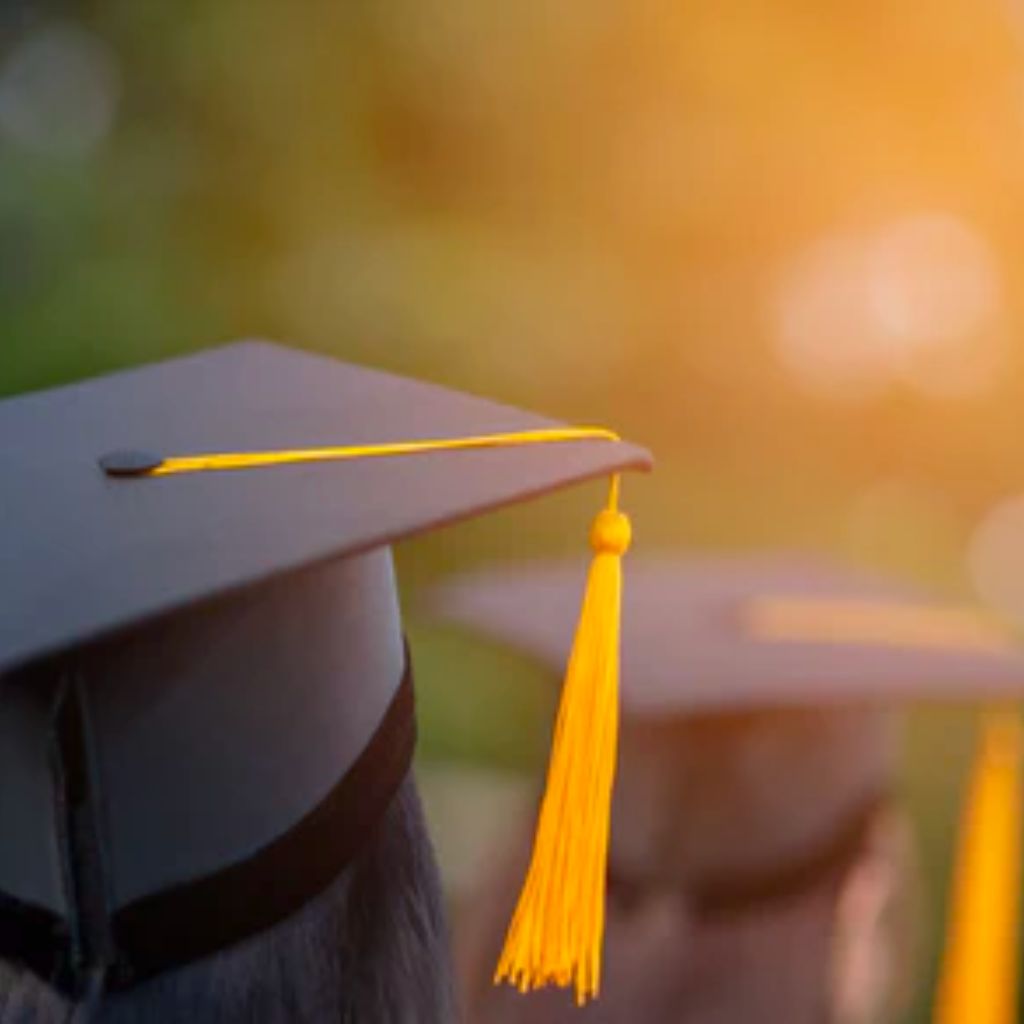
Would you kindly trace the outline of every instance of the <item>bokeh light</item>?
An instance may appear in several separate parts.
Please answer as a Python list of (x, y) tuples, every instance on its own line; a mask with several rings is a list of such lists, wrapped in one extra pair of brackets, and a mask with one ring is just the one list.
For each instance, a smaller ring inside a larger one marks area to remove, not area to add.
[(116, 61), (108, 46), (96, 35), (77, 25), (69, 23), (54, 23), (28, 34), (9, 54), (0, 68), (0, 134), (28, 150), (59, 157), (85, 157), (92, 153), (109, 134), (114, 123), (120, 92), (120, 79)]
[(997, 269), (989, 247), (967, 225), (947, 214), (927, 214), (895, 222), (872, 239), (869, 246), (869, 297), (878, 328), (902, 343), (908, 351), (968, 334), (993, 315), (999, 302)]
[(851, 558), (864, 564), (888, 566), (913, 578), (928, 579), (934, 572), (934, 567), (954, 563), (963, 547), (963, 532), (954, 502), (946, 491), (906, 476), (890, 476), (876, 479), (857, 491), (849, 501), (842, 523), (842, 548)]
[(879, 394), (891, 381), (894, 361), (891, 340), (879, 327), (871, 300), (869, 255), (862, 241), (855, 236), (836, 236), (812, 245), (796, 260), (780, 290), (778, 354), (798, 382), (817, 393), (836, 399), (865, 399)]
[(835, 236), (810, 246), (793, 263), (780, 288), (777, 342), (778, 355), (800, 383), (816, 393), (840, 399), (874, 398), (899, 381), (933, 397), (965, 397), (982, 393), (996, 383), (1007, 349), (1002, 319), (1002, 285), (999, 265), (990, 245), (965, 222), (945, 213), (925, 213), (900, 218), (874, 231)]
[(968, 564), (972, 582), (979, 595), (996, 610), (1018, 624), (1024, 625), (1024, 493), (1000, 501), (984, 516), (971, 537), (968, 552)]

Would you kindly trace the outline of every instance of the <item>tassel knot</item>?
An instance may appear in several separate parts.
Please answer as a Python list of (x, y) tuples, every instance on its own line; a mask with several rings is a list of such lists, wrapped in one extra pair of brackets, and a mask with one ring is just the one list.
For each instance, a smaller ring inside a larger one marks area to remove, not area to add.
[(614, 509), (606, 508), (599, 513), (592, 524), (590, 535), (590, 543), (593, 550), (599, 554), (606, 553), (620, 556), (626, 553), (631, 543), (632, 531), (631, 523), (627, 515)]

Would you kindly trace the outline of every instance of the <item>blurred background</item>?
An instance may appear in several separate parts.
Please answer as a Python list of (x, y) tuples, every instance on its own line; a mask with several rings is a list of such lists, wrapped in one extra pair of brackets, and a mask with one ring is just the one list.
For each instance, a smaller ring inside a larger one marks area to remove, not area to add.
[[(1024, 30), (1024, 11), (1005, 1), (743, 0), (734, 3), (411, 0), (181, 0), (176, 5), (140, 0), (0, 1), (0, 395), (29, 390), (247, 335), (261, 335), (486, 394), (573, 421), (608, 424), (657, 451), (658, 474), (626, 483), (625, 500), (647, 551), (799, 546), (903, 574), (954, 598), (979, 599), (1024, 625)], [(551, 694), (531, 666), (416, 622), (425, 772), (475, 764), (513, 779), (536, 771), (546, 748)], [(962, 774), (971, 747), (971, 719), (960, 709), (915, 711), (903, 777), (922, 843), (930, 900), (926, 974), (933, 971)], [(399, 552), (409, 595), (453, 565), (581, 551), (599, 488), (447, 532)], [(446, 870), (456, 879), (470, 840), (441, 828)], [(445, 800), (434, 797), (432, 815), (447, 821)]]

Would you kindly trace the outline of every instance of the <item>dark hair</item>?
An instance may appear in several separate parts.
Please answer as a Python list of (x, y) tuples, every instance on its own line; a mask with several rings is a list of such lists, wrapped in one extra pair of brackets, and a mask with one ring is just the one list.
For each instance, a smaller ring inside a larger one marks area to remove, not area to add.
[(0, 962), (0, 1024), (42, 1024), (86, 1021), (98, 1024), (226, 1024), (241, 1021), (265, 1024), (319, 1021), (384, 1024), (446, 1024), (455, 1017), (447, 936), (439, 877), (416, 786), (410, 772), (360, 854), (320, 896), (278, 926), (201, 961), (157, 977), (130, 990), (104, 996), (98, 984), (94, 994), (76, 1005), (68, 1002), (35, 975), (16, 964)]

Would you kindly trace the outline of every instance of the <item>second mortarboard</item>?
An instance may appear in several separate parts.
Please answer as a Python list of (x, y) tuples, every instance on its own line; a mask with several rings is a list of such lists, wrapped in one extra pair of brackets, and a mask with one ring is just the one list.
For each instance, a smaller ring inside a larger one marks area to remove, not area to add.
[[(0, 852), (0, 950), (71, 990), (99, 965), (120, 988), (229, 945), (290, 915), (335, 876), (386, 805), (409, 765), (414, 731), (409, 673), (389, 547), (397, 540), (590, 478), (612, 476), (612, 499), (595, 526), (595, 568), (567, 693), (592, 717), (591, 688), (614, 701), (618, 560), (628, 541), (628, 523), (614, 506), (619, 470), (647, 467), (648, 453), (603, 430), (570, 427), (482, 399), (260, 342), (251, 342), (0, 402), (0, 579), (0, 813), (8, 827)], [(570, 981), (593, 970), (594, 939), (588, 933), (568, 947), (535, 947), (523, 956), (524, 977)], [(589, 773), (596, 753), (577, 724), (553, 755), (567, 773)], [(585, 840), (594, 848), (607, 825), (599, 808)], [(547, 912), (566, 918), (566, 903), (536, 911), (543, 928)], [(573, 861), (546, 864), (550, 871), (574, 872)]]
[[(900, 580), (807, 555), (771, 553), (714, 557), (635, 557), (630, 562), (630, 585), (623, 598), (623, 710), (636, 717), (831, 705), (905, 703), (916, 699), (989, 700), (1018, 697), (1024, 690), (1024, 653), (1008, 627), (974, 608), (939, 602)], [(572, 612), (563, 610), (564, 598), (582, 585), (583, 569), (578, 563), (547, 563), (461, 574), (435, 590), (433, 611), (551, 666), (573, 636)]]

